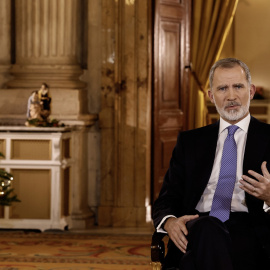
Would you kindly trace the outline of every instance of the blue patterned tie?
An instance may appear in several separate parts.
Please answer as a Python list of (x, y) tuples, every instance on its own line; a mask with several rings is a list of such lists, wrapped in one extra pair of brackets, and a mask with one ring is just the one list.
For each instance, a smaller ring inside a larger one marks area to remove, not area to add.
[(223, 222), (229, 219), (231, 204), (232, 196), (235, 184), (236, 179), (237, 159), (237, 146), (234, 138), (234, 134), (238, 128), (238, 126), (232, 125), (228, 127), (228, 135), (224, 143), (219, 178), (214, 196), (210, 213), (210, 216), (215, 216)]

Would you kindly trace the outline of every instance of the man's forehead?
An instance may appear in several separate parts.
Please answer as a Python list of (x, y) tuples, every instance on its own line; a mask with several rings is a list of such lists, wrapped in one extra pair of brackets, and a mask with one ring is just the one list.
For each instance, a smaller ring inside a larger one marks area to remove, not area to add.
[(247, 82), (244, 70), (239, 66), (234, 66), (236, 67), (229, 68), (225, 68), (219, 67), (215, 70), (213, 78), (213, 81), (221, 81), (225, 80), (239, 82), (239, 83), (245, 81)]
[(245, 72), (243, 68), (239, 65), (234, 65), (236, 66), (228, 67), (223, 67), (221, 66), (216, 68), (214, 73), (219, 72), (228, 72), (230, 71), (237, 72), (237, 71), (241, 73), (245, 74)]

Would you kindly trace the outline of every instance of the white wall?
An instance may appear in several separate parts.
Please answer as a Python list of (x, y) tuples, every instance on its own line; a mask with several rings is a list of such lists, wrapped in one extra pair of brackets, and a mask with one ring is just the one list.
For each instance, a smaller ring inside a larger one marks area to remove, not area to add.
[(257, 86), (261, 86), (264, 88), (266, 97), (270, 97), (270, 0), (240, 0), (237, 9), (233, 28), (222, 52), (222, 57), (228, 57), (232, 56), (243, 60), (250, 68), (253, 83)]

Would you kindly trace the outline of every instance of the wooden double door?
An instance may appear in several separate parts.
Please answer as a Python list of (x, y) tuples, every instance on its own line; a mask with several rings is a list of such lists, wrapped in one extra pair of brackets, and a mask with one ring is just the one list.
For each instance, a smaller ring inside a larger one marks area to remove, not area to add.
[(168, 168), (171, 155), (176, 143), (178, 132), (187, 128), (188, 94), (189, 90), (188, 85), (189, 73), (186, 67), (190, 61), (190, 31), (191, 9), (191, 0), (155, 0), (154, 15), (154, 30), (153, 53), (153, 84), (152, 125), (152, 202), (156, 199), (159, 193), (163, 180), (165, 174)]

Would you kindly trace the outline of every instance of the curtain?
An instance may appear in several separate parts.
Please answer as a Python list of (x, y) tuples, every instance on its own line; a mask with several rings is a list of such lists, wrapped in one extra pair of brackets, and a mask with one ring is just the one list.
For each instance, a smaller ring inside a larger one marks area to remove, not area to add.
[(192, 67), (193, 71), (197, 76), (201, 84), (204, 91), (200, 90), (198, 85), (193, 76), (191, 76), (190, 83), (190, 87), (188, 124), (188, 128), (190, 129), (203, 126), (207, 123), (207, 115), (206, 98), (207, 92), (209, 71), (214, 62), (218, 60), (223, 46), (231, 26), (235, 13), (238, 2), (238, 0), (193, 0), (192, 14), (191, 59)]

